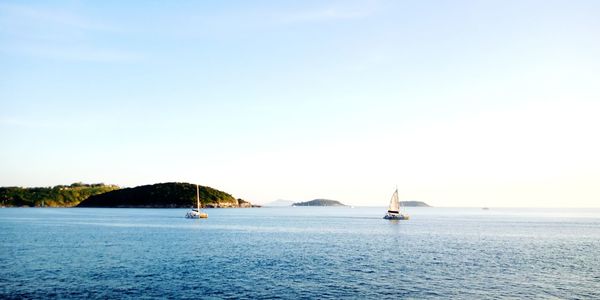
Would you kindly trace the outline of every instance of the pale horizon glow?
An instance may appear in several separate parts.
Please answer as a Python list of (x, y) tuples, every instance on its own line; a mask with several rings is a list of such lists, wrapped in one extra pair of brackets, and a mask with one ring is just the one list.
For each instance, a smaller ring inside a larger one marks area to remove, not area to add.
[(442, 207), (600, 207), (600, 84), (600, 1), (417, 1), (358, 1), (134, 3), (55, 2), (47, 3), (8, 1), (0, 4), (0, 186), (51, 186), (76, 182), (117, 184), (125, 187), (175, 181), (207, 185), (258, 204), (282, 199), (302, 202), (320, 197), (358, 206), (385, 206), (397, 185), (401, 201), (415, 200)]

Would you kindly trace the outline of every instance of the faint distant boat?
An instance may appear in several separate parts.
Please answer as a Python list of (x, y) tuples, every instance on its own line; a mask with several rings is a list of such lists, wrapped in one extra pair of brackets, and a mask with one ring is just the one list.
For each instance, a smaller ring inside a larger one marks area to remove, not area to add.
[(197, 190), (197, 209), (193, 209), (187, 212), (185, 217), (188, 218), (196, 219), (199, 218), (208, 218), (208, 217), (207, 213), (201, 211), (200, 208), (199, 190), (199, 186), (197, 185), (196, 184)]
[(483, 207), (482, 210), (489, 210), (489, 208), (487, 207)]
[(392, 220), (408, 220), (409, 216), (400, 212), (400, 202), (398, 196), (398, 190), (396, 187), (396, 189), (392, 196), (388, 210), (386, 214), (383, 218), (385, 219)]

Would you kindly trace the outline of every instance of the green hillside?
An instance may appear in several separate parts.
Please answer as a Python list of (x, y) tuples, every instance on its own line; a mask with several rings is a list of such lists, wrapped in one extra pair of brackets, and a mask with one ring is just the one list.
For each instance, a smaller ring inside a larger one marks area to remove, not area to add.
[[(164, 208), (187, 208), (196, 206), (196, 185), (188, 183), (173, 183), (162, 183), (121, 189), (93, 196), (80, 203), (77, 207), (141, 207)], [(229, 194), (206, 186), (200, 186), (199, 190), (201, 203), (201, 207), (240, 207), (238, 200)]]
[(0, 187), (0, 205), (7, 207), (38, 207), (42, 206), (51, 207), (70, 207), (78, 205), (82, 201), (91, 196), (119, 189), (117, 185), (93, 184), (74, 183), (68, 186), (64, 185), (60, 185), (52, 187), (34, 187), (30, 188), (16, 187)]

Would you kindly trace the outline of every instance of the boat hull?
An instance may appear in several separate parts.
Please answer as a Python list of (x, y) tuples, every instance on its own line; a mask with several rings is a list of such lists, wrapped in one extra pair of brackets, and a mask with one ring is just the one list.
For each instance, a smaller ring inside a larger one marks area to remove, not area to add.
[(208, 218), (208, 215), (205, 213), (199, 213), (195, 211), (190, 211), (192, 212), (188, 212), (185, 217), (188, 218), (193, 219)]
[(409, 216), (407, 215), (397, 214), (399, 215), (386, 214), (383, 218), (383, 219), (392, 220), (409, 220)]

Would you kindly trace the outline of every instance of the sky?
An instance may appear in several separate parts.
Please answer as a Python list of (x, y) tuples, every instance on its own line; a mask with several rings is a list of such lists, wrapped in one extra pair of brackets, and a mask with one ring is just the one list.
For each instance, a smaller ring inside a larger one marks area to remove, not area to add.
[(318, 198), (336, 199), (351, 205), (386, 206), (396, 186), (402, 200), (416, 200), (443, 207), (600, 207), (600, 1), (508, 1), (0, 1), (0, 186), (51, 186), (76, 182), (116, 184), (125, 187), (173, 181), (198, 183), (222, 190), (257, 204), (281, 199), (303, 201)]

